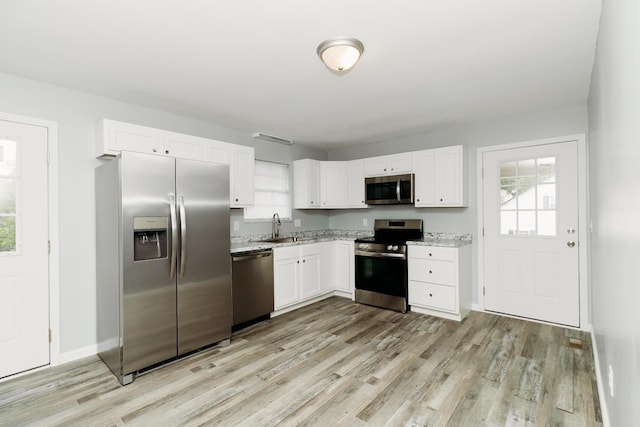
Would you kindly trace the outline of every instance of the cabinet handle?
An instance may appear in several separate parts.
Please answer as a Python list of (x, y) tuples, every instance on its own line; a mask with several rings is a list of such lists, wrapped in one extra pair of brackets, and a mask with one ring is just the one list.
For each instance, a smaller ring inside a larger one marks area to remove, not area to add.
[(429, 274), (433, 274), (431, 269), (430, 271), (429, 269)]
[(443, 198), (440, 198), (440, 202), (443, 202)]
[(387, 168), (384, 168), (385, 173), (387, 170)]
[(307, 260), (303, 260), (303, 263), (307, 262), (305, 261)]
[(433, 256), (432, 255), (432, 253), (429, 253), (429, 257)]
[(310, 204), (313, 204), (315, 202), (311, 201), (310, 200)]
[(432, 293), (429, 293), (429, 297), (433, 297)]
[(165, 154), (169, 154), (169, 150), (165, 150)]
[(154, 153), (158, 151), (156, 150), (158, 149), (154, 148), (152, 150)]
[(417, 202), (420, 202), (420, 199), (417, 199)]
[(236, 198), (235, 201), (238, 202), (239, 200), (240, 199)]
[(301, 262), (298, 260), (297, 263), (298, 264)]

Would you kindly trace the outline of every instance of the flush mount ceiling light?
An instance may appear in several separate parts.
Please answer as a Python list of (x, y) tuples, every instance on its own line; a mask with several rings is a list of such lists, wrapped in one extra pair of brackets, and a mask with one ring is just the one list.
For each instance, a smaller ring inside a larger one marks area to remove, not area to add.
[(354, 66), (361, 56), (364, 50), (364, 46), (362, 42), (354, 38), (341, 37), (329, 39), (321, 43), (317, 49), (317, 54), (329, 69), (340, 73), (345, 72)]

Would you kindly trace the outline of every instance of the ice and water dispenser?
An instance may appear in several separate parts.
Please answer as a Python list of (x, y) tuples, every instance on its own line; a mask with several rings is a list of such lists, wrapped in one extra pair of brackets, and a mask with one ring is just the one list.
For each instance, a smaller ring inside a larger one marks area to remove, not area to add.
[(134, 217), (134, 261), (140, 261), (167, 258), (167, 241), (169, 220), (168, 217)]

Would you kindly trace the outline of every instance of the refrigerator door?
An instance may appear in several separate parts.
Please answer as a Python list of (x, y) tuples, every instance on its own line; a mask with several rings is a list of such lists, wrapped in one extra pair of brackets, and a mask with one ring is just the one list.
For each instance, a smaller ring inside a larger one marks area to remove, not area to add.
[(183, 354), (220, 341), (229, 338), (231, 334), (232, 312), (230, 247), (229, 166), (219, 164), (181, 159), (176, 159), (176, 192), (180, 222), (180, 247), (177, 272), (178, 282), (178, 313), (178, 354)]
[(175, 193), (175, 164), (172, 158), (127, 152), (121, 154), (122, 230), (122, 303), (121, 315), (122, 375), (130, 373), (176, 356), (177, 347), (176, 324), (176, 279), (170, 277), (171, 248), (173, 244), (170, 199)]

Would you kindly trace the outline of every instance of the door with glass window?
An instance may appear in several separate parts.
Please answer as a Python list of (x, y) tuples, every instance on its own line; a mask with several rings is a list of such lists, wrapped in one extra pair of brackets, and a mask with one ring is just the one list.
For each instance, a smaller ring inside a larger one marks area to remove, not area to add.
[(48, 364), (49, 360), (49, 336), (48, 229), (47, 128), (43, 127), (0, 120), (0, 378)]
[(571, 326), (579, 326), (579, 266), (577, 141), (483, 152), (484, 282), (484, 301), (486, 310)]

